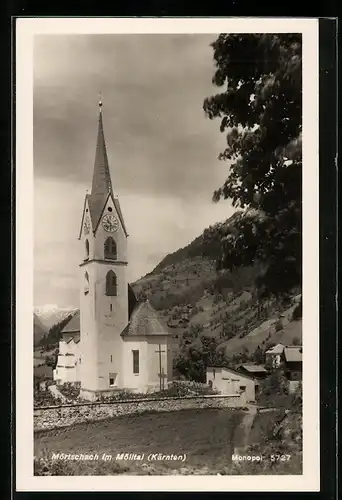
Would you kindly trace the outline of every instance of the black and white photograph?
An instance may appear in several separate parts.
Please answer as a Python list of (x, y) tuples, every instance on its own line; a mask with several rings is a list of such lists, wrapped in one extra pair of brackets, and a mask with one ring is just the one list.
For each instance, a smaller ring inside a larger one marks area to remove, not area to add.
[(134, 19), (60, 19), (21, 19), (17, 32), (17, 267), (24, 270), (17, 274), (17, 478), (22, 490), (109, 490), (180, 489), (233, 491), (301, 489), (315, 491), (319, 488), (318, 303), (318, 71), (317, 24), (316, 20), (276, 19), (187, 20)]

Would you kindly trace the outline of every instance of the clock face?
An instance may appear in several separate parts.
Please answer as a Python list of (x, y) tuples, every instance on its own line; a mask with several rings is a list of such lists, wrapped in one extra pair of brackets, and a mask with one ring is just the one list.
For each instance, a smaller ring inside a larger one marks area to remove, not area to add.
[(84, 232), (85, 234), (89, 234), (91, 226), (90, 227), (90, 223), (89, 218), (86, 218), (84, 222)]
[(102, 221), (102, 225), (106, 232), (114, 232), (118, 230), (119, 226), (119, 222), (115, 216), (111, 214), (107, 214), (103, 217)]

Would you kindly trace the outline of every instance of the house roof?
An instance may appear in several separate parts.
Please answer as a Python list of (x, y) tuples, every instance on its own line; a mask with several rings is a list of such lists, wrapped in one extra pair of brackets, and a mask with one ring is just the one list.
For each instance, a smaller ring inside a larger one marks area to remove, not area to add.
[(243, 373), (240, 371), (233, 369), (229, 367), (223, 366), (207, 366), (207, 370), (210, 369), (219, 369), (223, 370), (239, 375), (240, 377), (244, 377), (250, 379), (255, 380), (253, 376)]
[(286, 346), (284, 350), (284, 355), (286, 363), (287, 362), (302, 362), (302, 346)]
[(128, 324), (121, 334), (123, 337), (132, 336), (138, 336), (140, 335), (145, 336), (168, 335), (172, 335), (165, 324), (160, 319), (156, 311), (148, 300), (137, 305), (133, 311), (132, 315)]
[(68, 344), (72, 340), (77, 344), (80, 340), (80, 332), (74, 332), (72, 333), (64, 333), (63, 336), (63, 340)]
[(265, 354), (282, 354), (284, 350), (285, 346), (282, 344), (280, 343), (272, 347), (265, 352)]
[(268, 373), (266, 369), (261, 365), (244, 364), (239, 367), (242, 368), (247, 371), (251, 373)]

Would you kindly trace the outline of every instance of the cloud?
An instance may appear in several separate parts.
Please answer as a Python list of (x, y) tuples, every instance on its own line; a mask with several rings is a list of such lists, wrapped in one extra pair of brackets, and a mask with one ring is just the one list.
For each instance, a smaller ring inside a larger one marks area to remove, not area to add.
[(95, 154), (98, 115), (97, 102), (99, 91), (103, 94), (104, 127), (114, 189), (119, 195), (129, 233), (129, 279), (134, 280), (152, 269), (166, 254), (187, 244), (210, 224), (227, 217), (233, 212), (228, 202), (216, 205), (211, 202), (212, 193), (225, 181), (229, 165), (218, 161), (217, 156), (224, 149), (225, 139), (219, 131), (219, 124), (205, 118), (202, 106), (205, 97), (216, 92), (211, 82), (214, 69), (210, 44), (217, 35), (41, 35), (36, 37), (34, 52), (34, 159), (35, 195), (35, 303), (56, 302), (62, 305), (78, 303), (78, 266), (81, 253), (76, 243), (86, 189), (90, 188)]
[(147, 193), (155, 192), (166, 194), (177, 192), (178, 196), (189, 196), (200, 191), (206, 194), (217, 187), (217, 178), (224, 180), (225, 169), (216, 158), (224, 146), (224, 137), (218, 132), (218, 125), (205, 118), (202, 106), (204, 98), (215, 91), (211, 81), (213, 70), (211, 43), (215, 35), (129, 35), (61, 36), (38, 36), (35, 46), (34, 128), (35, 164), (37, 175), (59, 178), (69, 178), (87, 182), (92, 172), (96, 137), (97, 119), (96, 104), (99, 90), (103, 91), (105, 131), (114, 184), (119, 190), (132, 189)]
[[(61, 306), (72, 304), (78, 307), (79, 281), (79, 264), (83, 257), (83, 248), (78, 240), (85, 189), (84, 185), (48, 179), (36, 179), (35, 184), (35, 284), (35, 305), (44, 304), (46, 300), (57, 303)], [(133, 281), (150, 271), (169, 253), (187, 244), (200, 234), (204, 228), (231, 215), (233, 210), (229, 203), (214, 204), (209, 200), (198, 198), (190, 200), (168, 197), (152, 197), (133, 192), (120, 194), (120, 202), (129, 234), (128, 243), (128, 280)]]

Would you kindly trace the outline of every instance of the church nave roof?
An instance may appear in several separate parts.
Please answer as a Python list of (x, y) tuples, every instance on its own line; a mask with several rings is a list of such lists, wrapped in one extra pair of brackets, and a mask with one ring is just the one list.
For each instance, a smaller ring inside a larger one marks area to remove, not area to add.
[(123, 331), (121, 335), (124, 337), (131, 336), (139, 336), (172, 335), (167, 327), (159, 317), (157, 312), (147, 299), (144, 303), (139, 303), (133, 311), (131, 318), (127, 326)]

